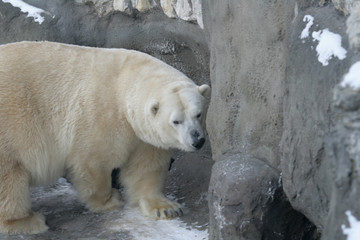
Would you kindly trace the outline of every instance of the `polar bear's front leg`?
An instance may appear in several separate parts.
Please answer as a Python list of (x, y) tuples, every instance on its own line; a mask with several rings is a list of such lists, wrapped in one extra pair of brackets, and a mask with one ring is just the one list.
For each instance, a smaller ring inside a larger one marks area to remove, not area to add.
[(180, 216), (183, 214), (181, 205), (166, 198), (162, 192), (164, 187), (165, 180), (169, 166), (171, 153), (169, 151), (161, 150), (147, 144), (141, 144), (132, 155), (126, 164), (121, 169), (120, 175), (122, 184), (124, 185), (129, 202), (133, 205), (139, 205), (144, 215), (148, 216), (154, 219), (168, 219)]
[(96, 161), (87, 161), (87, 163), (79, 164), (73, 166), (70, 173), (70, 177), (73, 184), (77, 192), (79, 197), (86, 205), (88, 209), (94, 212), (102, 212), (111, 211), (122, 207), (124, 203), (118, 190), (111, 188), (111, 173), (112, 169), (107, 169), (105, 163), (105, 166), (100, 163), (95, 165)]

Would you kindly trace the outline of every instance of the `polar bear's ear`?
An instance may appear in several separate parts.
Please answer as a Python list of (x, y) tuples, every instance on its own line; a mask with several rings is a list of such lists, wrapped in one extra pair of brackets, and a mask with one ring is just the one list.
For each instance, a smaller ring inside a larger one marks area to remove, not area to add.
[(154, 117), (157, 113), (159, 108), (159, 102), (155, 100), (153, 100), (149, 103), (148, 107), (149, 105), (149, 111)]
[(199, 93), (203, 96), (206, 97), (210, 97), (210, 93), (211, 91), (210, 87), (206, 84), (204, 84), (198, 87), (198, 89)]

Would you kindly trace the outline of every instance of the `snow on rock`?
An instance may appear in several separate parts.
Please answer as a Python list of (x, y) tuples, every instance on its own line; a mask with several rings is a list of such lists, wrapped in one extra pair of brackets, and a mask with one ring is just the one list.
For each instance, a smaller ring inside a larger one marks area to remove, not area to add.
[[(318, 41), (318, 45), (316, 47), (317, 54), (318, 60), (323, 66), (327, 66), (329, 64), (329, 60), (335, 57), (342, 61), (346, 56), (347, 51), (341, 46), (342, 39), (340, 35), (332, 32), (327, 28), (322, 30), (317, 31), (313, 31), (311, 35), (313, 41)], [(304, 22), (307, 22), (306, 27), (302, 31), (300, 35), (300, 39), (303, 39), (303, 43), (305, 43), (305, 39), (309, 37), (310, 33), (310, 29), (314, 23), (314, 17), (310, 15), (305, 15), (303, 19)], [(313, 46), (310, 47), (313, 49)]]
[(37, 22), (40, 24), (44, 21), (44, 17), (40, 16), (42, 15), (40, 14), (45, 12), (44, 10), (33, 6), (26, 3), (21, 0), (1, 0), (5, 3), (9, 3), (14, 7), (20, 8), (20, 11), (24, 13), (28, 13), (27, 17), (33, 17), (35, 22)]
[(345, 215), (346, 214), (347, 215), (350, 226), (347, 229), (345, 225), (342, 225), (341, 227), (344, 235), (347, 235), (347, 240), (359, 240), (360, 238), (360, 221), (355, 218), (351, 213), (350, 211), (346, 211)]
[(312, 34), (313, 39), (320, 41), (319, 42), (316, 48), (317, 53), (319, 62), (321, 62), (323, 66), (329, 65), (328, 64), (330, 59), (334, 58), (332, 57), (337, 57), (338, 59), (343, 60), (346, 56), (347, 51), (341, 46), (341, 36), (332, 32), (331, 32), (327, 29), (326, 29), (315, 32), (315, 30)]
[(309, 37), (309, 30), (313, 24), (314, 22), (314, 17), (310, 15), (305, 15), (303, 19), (303, 22), (309, 22), (306, 25), (306, 26), (301, 33), (300, 38), (303, 39)]
[(360, 61), (358, 61), (351, 66), (348, 73), (345, 75), (343, 80), (340, 84), (341, 87), (350, 87), (356, 90), (360, 89)]

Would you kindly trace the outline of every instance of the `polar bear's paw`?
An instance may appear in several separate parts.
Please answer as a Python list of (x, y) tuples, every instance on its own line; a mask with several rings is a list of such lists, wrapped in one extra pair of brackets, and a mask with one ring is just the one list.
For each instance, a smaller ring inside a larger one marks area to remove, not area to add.
[(139, 204), (143, 214), (154, 219), (171, 219), (173, 218), (182, 216), (183, 214), (182, 206), (178, 203), (170, 200), (162, 196), (158, 196), (156, 197), (148, 198), (144, 198), (140, 200)]
[(0, 223), (0, 232), (10, 234), (36, 234), (44, 232), (48, 230), (48, 227), (45, 222), (45, 218), (43, 215), (36, 213), (31, 213), (30, 215), (24, 218), (13, 220), (7, 220)]
[(88, 202), (87, 200), (87, 205), (90, 210), (94, 212), (107, 212), (115, 210), (120, 208), (124, 205), (124, 201), (123, 201), (120, 193), (116, 189), (112, 189), (111, 195), (110, 198), (105, 200), (106, 201), (101, 201), (95, 198), (91, 199)]

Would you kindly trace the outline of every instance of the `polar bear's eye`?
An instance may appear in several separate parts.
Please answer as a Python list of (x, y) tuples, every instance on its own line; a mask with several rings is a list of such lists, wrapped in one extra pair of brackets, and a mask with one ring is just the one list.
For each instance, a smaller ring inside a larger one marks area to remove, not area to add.
[(201, 117), (201, 113), (200, 112), (197, 116), (196, 114), (196, 118), (200, 118)]
[(177, 125), (181, 123), (180, 122), (175, 120), (174, 122), (173, 120), (173, 124)]

